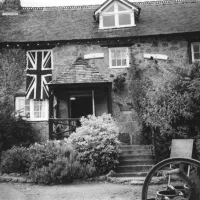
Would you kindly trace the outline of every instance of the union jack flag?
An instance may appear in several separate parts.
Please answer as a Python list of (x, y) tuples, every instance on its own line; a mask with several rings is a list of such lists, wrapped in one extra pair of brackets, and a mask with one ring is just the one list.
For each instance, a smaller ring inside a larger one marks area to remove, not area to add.
[(48, 95), (49, 89), (47, 83), (51, 81), (52, 79), (52, 51), (50, 50), (39, 50), (35, 51), (28, 51), (27, 54), (27, 59), (26, 88), (26, 98), (29, 99), (48, 99), (49, 93)]

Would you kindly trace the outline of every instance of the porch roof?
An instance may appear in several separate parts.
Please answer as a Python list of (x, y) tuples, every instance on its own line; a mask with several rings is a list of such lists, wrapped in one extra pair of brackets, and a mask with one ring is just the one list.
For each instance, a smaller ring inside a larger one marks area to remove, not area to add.
[(49, 85), (64, 84), (68, 84), (87, 83), (102, 83), (111, 82), (106, 78), (99, 72), (97, 68), (93, 67), (90, 66), (82, 57), (78, 57), (74, 64), (69, 68), (67, 72), (63, 72), (59, 74), (58, 75), (56, 79), (52, 81), (51, 82)]

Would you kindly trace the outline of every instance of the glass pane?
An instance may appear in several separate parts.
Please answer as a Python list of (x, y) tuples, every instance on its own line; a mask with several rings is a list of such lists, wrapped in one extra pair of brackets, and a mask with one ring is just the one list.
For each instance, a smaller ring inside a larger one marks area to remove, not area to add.
[(121, 50), (117, 50), (116, 52), (116, 56), (117, 58), (121, 58)]
[(114, 6), (113, 4), (110, 8), (105, 11), (106, 12), (114, 12)]
[(131, 23), (131, 21), (130, 14), (120, 14), (119, 17), (119, 25), (130, 25)]
[(25, 104), (26, 106), (30, 106), (30, 100), (29, 99), (25, 99)]
[(127, 9), (122, 6), (118, 4), (118, 11), (126, 11)]
[(113, 59), (112, 62), (112, 66), (116, 66), (116, 59)]
[(40, 111), (42, 111), (42, 110), (44, 106), (43, 107), (43, 102), (40, 102), (39, 107), (40, 107)]
[(20, 99), (19, 102), (19, 109), (24, 109), (24, 99)]
[(126, 50), (122, 50), (121, 54), (122, 52), (122, 58), (126, 58)]
[(118, 59), (117, 62), (117, 66), (121, 66), (121, 59)]
[(115, 26), (115, 19), (114, 15), (110, 15), (112, 16), (103, 16), (103, 27), (110, 27)]
[(45, 113), (43, 112), (41, 112), (41, 118), (45, 118)]
[(31, 100), (27, 99), (25, 101), (25, 117), (30, 118), (30, 101)]
[(25, 112), (25, 103), (24, 99), (20, 99), (18, 100), (19, 102), (19, 106), (17, 112), (19, 115), (24, 116)]
[(45, 110), (46, 106), (45, 101), (41, 101), (40, 110), (41, 112), (45, 113)]
[(194, 57), (195, 61), (196, 59), (200, 59), (200, 53), (194, 53)]
[(199, 45), (193, 45), (194, 52), (199, 52)]
[(122, 66), (126, 66), (127, 65), (126, 60), (127, 59), (122, 59)]
[(39, 112), (34, 112), (34, 118), (40, 118), (40, 116)]
[(34, 111), (39, 111), (40, 109), (40, 107), (38, 103), (34, 102)]
[(113, 49), (111, 52), (111, 57), (112, 59), (116, 57), (115, 55), (115, 51)]

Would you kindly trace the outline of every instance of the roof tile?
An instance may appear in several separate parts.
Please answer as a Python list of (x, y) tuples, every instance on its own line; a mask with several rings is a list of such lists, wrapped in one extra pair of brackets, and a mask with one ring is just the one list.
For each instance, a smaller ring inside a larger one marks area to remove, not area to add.
[(137, 21), (135, 27), (101, 30), (98, 28), (98, 24), (93, 17), (96, 8), (92, 7), (74, 7), (71, 9), (51, 9), (48, 11), (44, 11), (39, 9), (34, 11), (24, 10), (17, 16), (4, 16), (0, 15), (0, 20), (1, 24), (0, 29), (0, 42), (21, 42), (48, 41), (71, 40), (93, 39), (133, 37), (155, 35), (171, 34), (175, 33), (200, 32), (200, 2), (196, 0), (186, 1), (188, 0), (175, 0), (173, 1), (165, 1), (168, 3), (150, 4), (140, 4), (141, 12), (140, 17)]
[(108, 79), (107, 79), (101, 74), (100, 73), (97, 68), (94, 68), (88, 65), (88, 64), (82, 57), (78, 57), (74, 64), (70, 67), (68, 71), (63, 73), (58, 74), (57, 79), (52, 81), (50, 84), (64, 84), (83, 83), (102, 83), (109, 82)]

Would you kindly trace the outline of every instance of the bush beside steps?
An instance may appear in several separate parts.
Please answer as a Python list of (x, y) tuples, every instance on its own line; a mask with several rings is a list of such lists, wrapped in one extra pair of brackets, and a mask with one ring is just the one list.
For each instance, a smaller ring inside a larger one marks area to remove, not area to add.
[(9, 174), (16, 173), (23, 175), (27, 175), (30, 180), (36, 183), (41, 184), (64, 183), (70, 183), (75, 180), (83, 180), (100, 175), (106, 174), (115, 167), (118, 162), (119, 153), (120, 151), (118, 147), (119, 143), (118, 139), (118, 130), (115, 122), (110, 115), (105, 114), (100, 117), (89, 116), (81, 119), (82, 126), (77, 129), (76, 133), (73, 133), (68, 139), (48, 141), (42, 144), (36, 143), (28, 147), (23, 147), (15, 146), (8, 150), (2, 153), (1, 157), (0, 172)]

